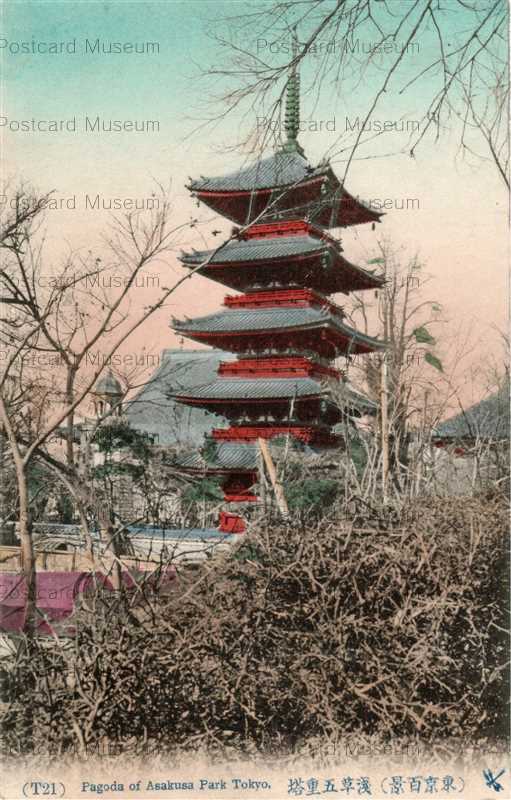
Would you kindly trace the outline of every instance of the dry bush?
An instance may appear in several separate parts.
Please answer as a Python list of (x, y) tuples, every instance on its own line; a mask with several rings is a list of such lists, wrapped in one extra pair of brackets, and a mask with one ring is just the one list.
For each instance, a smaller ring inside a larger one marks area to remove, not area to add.
[(183, 749), (222, 752), (229, 748), (248, 753), (296, 753), (307, 740), (334, 744), (348, 736), (433, 742), (453, 737), (464, 742), (490, 742), (505, 737), (508, 651), (507, 618), (507, 547), (508, 503), (501, 494), (483, 497), (420, 501), (407, 507), (397, 519), (380, 511), (376, 520), (358, 528), (333, 520), (307, 527), (279, 524), (252, 534), (230, 559), (182, 576), (177, 593), (156, 606), (154, 598), (133, 615), (103, 606), (92, 617), (83, 611), (75, 639), (66, 650), (49, 647), (19, 658), (16, 669), (4, 674), (3, 738), (12, 751), (24, 739), (58, 749), (116, 740), (126, 747), (151, 743), (159, 750)]

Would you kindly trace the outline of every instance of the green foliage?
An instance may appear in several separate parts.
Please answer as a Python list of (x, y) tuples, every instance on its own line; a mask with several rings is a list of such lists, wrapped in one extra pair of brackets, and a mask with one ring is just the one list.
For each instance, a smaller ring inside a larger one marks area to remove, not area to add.
[(418, 343), (435, 344), (435, 340), (424, 325), (413, 330), (412, 335), (414, 335), (416, 340)]
[(206, 464), (212, 464), (216, 463), (217, 459), (217, 444), (212, 438), (205, 437), (205, 442), (201, 450), (201, 454)]
[(147, 437), (132, 428), (124, 422), (109, 422), (98, 429), (92, 441), (97, 445), (100, 452), (107, 453), (111, 453), (120, 450), (129, 450), (135, 458), (145, 461), (149, 458), (150, 449)]
[(425, 357), (425, 361), (439, 371), (443, 373), (443, 366), (440, 360), (430, 352), (426, 352)]
[(367, 451), (360, 437), (357, 435), (350, 438), (349, 449), (350, 447), (349, 455), (355, 467), (358, 478), (361, 479), (367, 463)]
[(73, 503), (71, 497), (64, 492), (60, 492), (57, 496), (57, 506), (58, 520), (65, 524), (71, 524), (74, 520), (74, 512)]
[(303, 480), (291, 483), (288, 487), (284, 486), (285, 495), (289, 508), (293, 510), (306, 511), (316, 516), (332, 504), (336, 497), (340, 487), (339, 481), (327, 478), (322, 479), (310, 478), (305, 478)]
[(261, 547), (253, 542), (244, 544), (235, 549), (231, 559), (242, 562), (248, 561), (260, 563), (263, 563), (264, 559), (264, 555)]
[(129, 463), (111, 462), (95, 467), (93, 471), (93, 477), (97, 480), (103, 480), (106, 478), (113, 478), (114, 476), (127, 475), (131, 476), (135, 480), (141, 480), (144, 475), (145, 469), (144, 465)]
[(223, 492), (220, 485), (220, 479), (213, 477), (206, 477), (189, 487), (184, 491), (183, 498), (187, 503), (202, 502), (220, 502), (223, 498)]

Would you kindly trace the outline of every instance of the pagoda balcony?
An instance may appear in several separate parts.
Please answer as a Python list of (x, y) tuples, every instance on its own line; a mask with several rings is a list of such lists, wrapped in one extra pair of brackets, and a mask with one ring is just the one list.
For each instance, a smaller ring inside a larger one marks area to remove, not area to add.
[(238, 426), (225, 429), (213, 429), (212, 436), (216, 441), (233, 442), (253, 442), (260, 438), (269, 439), (287, 436), (291, 436), (302, 443), (326, 446), (339, 446), (342, 442), (342, 437), (333, 433), (328, 429), (323, 427), (292, 425), (273, 425), (269, 424), (264, 426)]
[(230, 503), (244, 503), (248, 502), (252, 503), (257, 502), (261, 499), (249, 490), (242, 492), (232, 492), (229, 490), (224, 488), (224, 501)]
[(336, 239), (319, 226), (313, 224), (306, 220), (297, 220), (279, 221), (271, 223), (256, 223), (248, 228), (238, 233), (236, 231), (236, 237), (242, 241), (256, 239), (261, 239), (281, 237), (309, 235), (318, 239), (322, 239), (332, 244), (342, 250), (339, 240)]
[(218, 372), (219, 377), (230, 377), (249, 378), (253, 377), (264, 378), (327, 377), (339, 381), (342, 376), (341, 371), (331, 367), (323, 365), (306, 357), (300, 356), (292, 357), (260, 358), (244, 358), (231, 362), (220, 362)]
[(231, 308), (281, 308), (285, 307), (294, 308), (316, 307), (328, 309), (333, 314), (343, 317), (345, 313), (342, 307), (335, 304), (322, 295), (311, 289), (295, 288), (286, 290), (253, 292), (241, 295), (233, 296), (228, 295), (224, 299), (224, 306)]

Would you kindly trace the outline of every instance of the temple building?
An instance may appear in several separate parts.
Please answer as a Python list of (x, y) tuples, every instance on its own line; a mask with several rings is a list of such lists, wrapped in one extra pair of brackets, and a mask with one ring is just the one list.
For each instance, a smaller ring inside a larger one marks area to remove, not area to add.
[(345, 419), (375, 413), (375, 404), (351, 386), (333, 363), (340, 356), (366, 354), (384, 348), (384, 342), (361, 333), (347, 324), (344, 309), (329, 298), (333, 294), (380, 288), (384, 279), (345, 260), (340, 242), (330, 234), (330, 229), (377, 222), (381, 216), (350, 195), (325, 161), (315, 168), (308, 162), (296, 137), (299, 129), (298, 73), (293, 70), (288, 81), (285, 119), (286, 141), (272, 156), (228, 176), (191, 181), (189, 188), (194, 197), (237, 224), (229, 241), (215, 250), (181, 254), (182, 264), (240, 293), (226, 295), (223, 310), (200, 318), (171, 321), (178, 335), (231, 354), (231, 359), (219, 362), (216, 379), (172, 394), (179, 403), (227, 418), (227, 426), (213, 428), (206, 456), (196, 453), (182, 464), (187, 470), (221, 475), (226, 501), (252, 501), (257, 498), (252, 488), (257, 480), (257, 440), (289, 436), (311, 447), (335, 446), (341, 442), (331, 429)]

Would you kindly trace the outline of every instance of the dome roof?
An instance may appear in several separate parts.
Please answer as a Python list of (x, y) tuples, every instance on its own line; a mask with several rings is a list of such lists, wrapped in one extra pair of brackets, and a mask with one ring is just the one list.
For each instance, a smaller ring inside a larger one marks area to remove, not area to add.
[(115, 395), (119, 396), (123, 394), (123, 390), (120, 382), (116, 379), (111, 370), (108, 370), (97, 382), (94, 388), (94, 394)]

